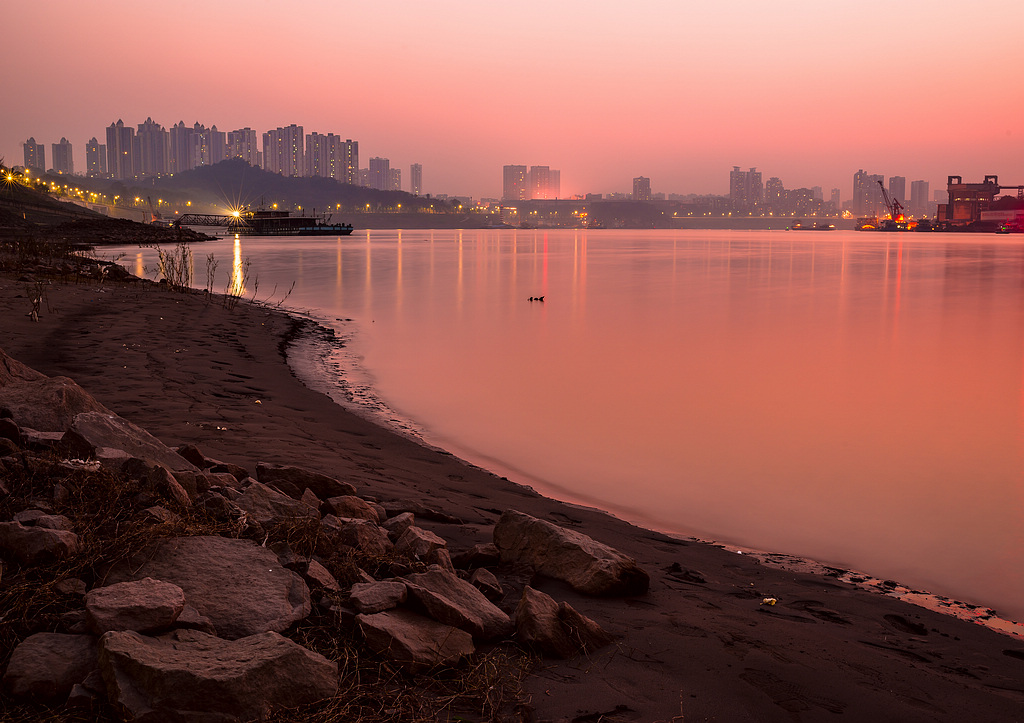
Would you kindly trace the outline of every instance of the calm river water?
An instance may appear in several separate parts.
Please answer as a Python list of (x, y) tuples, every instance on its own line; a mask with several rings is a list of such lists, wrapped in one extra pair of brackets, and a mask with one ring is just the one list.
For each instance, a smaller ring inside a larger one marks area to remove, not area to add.
[[(218, 260), (216, 290), (225, 290), (229, 273), (249, 263), (245, 293), (279, 300), (295, 281), (285, 306), (308, 311), (349, 338), (346, 357), (334, 360), (354, 384), (365, 382), (396, 416), (413, 422), (426, 440), (550, 495), (603, 508), (658, 529), (817, 559), (996, 609), (1007, 618), (1024, 619), (1022, 444), (1024, 429), (1024, 246), (1019, 237), (766, 231), (365, 231), (348, 238), (227, 239), (195, 246), (196, 286), (206, 286), (203, 256), (212, 252)], [(156, 265), (151, 250), (126, 249), (123, 263), (136, 273)]]

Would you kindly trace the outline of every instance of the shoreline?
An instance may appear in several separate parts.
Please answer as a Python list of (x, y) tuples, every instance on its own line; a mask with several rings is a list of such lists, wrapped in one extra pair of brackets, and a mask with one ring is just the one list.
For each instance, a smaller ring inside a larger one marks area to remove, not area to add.
[(242, 304), (230, 310), (200, 294), (177, 294), (146, 284), (50, 284), (39, 323), (27, 319), (24, 283), (0, 274), (0, 349), (43, 373), (69, 375), (106, 406), (170, 444), (196, 443), (209, 456), (253, 467), (256, 461), (293, 463), (332, 473), (381, 500), (407, 499), (442, 508), (461, 523), (424, 522), (461, 550), (489, 540), (491, 527), (503, 509), (512, 508), (578, 530), (633, 557), (651, 576), (651, 592), (637, 599), (593, 600), (554, 581), (538, 579), (538, 587), (599, 622), (617, 637), (614, 649), (583, 659), (544, 662), (525, 683), (539, 720), (566, 721), (598, 713), (608, 720), (706, 719), (783, 721), (832, 719), (841, 712), (856, 719), (1007, 721), (1024, 703), (1024, 644), (1006, 635), (817, 575), (776, 570), (747, 555), (633, 526), (604, 512), (560, 502), (359, 417), (299, 382), (281, 351), (297, 322), (283, 311)]
[[(352, 333), (340, 338), (336, 331), (313, 313), (281, 308), (281, 312), (296, 319), (295, 332), (283, 349), (287, 364), (298, 379), (309, 388), (325, 394), (342, 407), (372, 423), (432, 450), (451, 455), (469, 465), (562, 504), (606, 515), (624, 523), (681, 540), (714, 546), (739, 554), (743, 554), (784, 571), (801, 572), (827, 577), (875, 594), (887, 596), (942, 614), (979, 625), (1013, 638), (1024, 639), (1024, 622), (1002, 617), (992, 607), (954, 599), (940, 593), (921, 589), (863, 571), (785, 552), (772, 551), (730, 541), (710, 538), (664, 528), (638, 511), (606, 506), (599, 500), (587, 499), (557, 485), (537, 479), (511, 466), (450, 444), (430, 440), (427, 430), (413, 420), (402, 417), (377, 396), (369, 382), (351, 385), (345, 377), (352, 372), (368, 376), (367, 372), (328, 361), (330, 354), (341, 351), (355, 365), (345, 350)], [(357, 323), (346, 318), (345, 323)]]

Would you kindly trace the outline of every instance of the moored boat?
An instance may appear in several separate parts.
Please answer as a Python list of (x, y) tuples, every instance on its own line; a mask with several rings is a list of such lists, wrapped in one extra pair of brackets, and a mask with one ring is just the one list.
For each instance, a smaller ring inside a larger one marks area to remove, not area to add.
[(328, 222), (327, 216), (292, 216), (290, 211), (258, 209), (253, 211), (236, 211), (228, 215), (194, 214), (185, 214), (176, 219), (173, 225), (178, 228), (183, 225), (204, 226), (225, 226), (239, 234), (259, 236), (326, 235), (336, 236), (353, 234), (353, 225), (344, 223), (338, 224)]
[(242, 212), (235, 216), (247, 235), (273, 236), (302, 235), (349, 235), (354, 231), (351, 224), (334, 224), (329, 222), (325, 216), (292, 216), (290, 211), (284, 210), (259, 210)]
[(802, 220), (798, 220), (789, 227), (790, 230), (830, 231), (834, 231), (835, 227), (834, 224), (824, 222), (816, 221), (811, 224), (805, 224)]

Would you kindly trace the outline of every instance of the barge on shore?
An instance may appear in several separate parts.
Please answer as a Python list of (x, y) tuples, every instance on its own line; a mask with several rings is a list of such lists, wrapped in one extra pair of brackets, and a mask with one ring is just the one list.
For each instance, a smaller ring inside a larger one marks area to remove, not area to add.
[(184, 225), (189, 226), (206, 226), (227, 227), (231, 232), (253, 236), (263, 236), (322, 235), (327, 236), (350, 235), (354, 232), (352, 225), (330, 223), (325, 216), (292, 216), (289, 210), (267, 210), (261, 209), (252, 211), (237, 211), (227, 215), (207, 214), (183, 214), (174, 221), (173, 226), (179, 228)]

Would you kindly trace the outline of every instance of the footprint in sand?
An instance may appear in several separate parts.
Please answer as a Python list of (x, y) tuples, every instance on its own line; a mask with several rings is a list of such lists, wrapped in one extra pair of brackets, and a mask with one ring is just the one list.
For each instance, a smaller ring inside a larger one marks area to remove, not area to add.
[(928, 635), (928, 630), (923, 624), (914, 623), (899, 615), (891, 614), (886, 614), (884, 619), (889, 625), (898, 631), (917, 636), (924, 636)]

